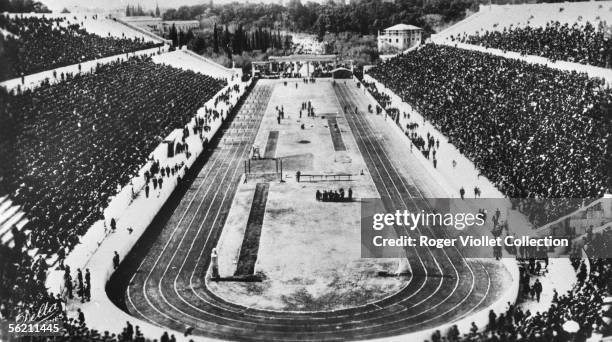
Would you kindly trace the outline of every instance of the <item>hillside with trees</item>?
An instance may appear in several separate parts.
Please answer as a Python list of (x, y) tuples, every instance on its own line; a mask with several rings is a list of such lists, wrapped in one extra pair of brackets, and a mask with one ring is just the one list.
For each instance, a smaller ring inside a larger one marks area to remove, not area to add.
[(235, 25), (242, 24), (245, 28), (258, 27), (275, 28), (288, 31), (312, 33), (322, 37), (327, 33), (333, 33), (352, 32), (364, 35), (375, 34), (380, 30), (400, 22), (416, 25), (422, 27), (429, 33), (433, 32), (427, 21), (425, 16), (432, 14), (440, 15), (443, 21), (450, 22), (462, 19), (466, 9), (476, 8), (478, 0), (436, 0), (427, 2), (420, 0), (399, 0), (395, 2), (384, 2), (380, 0), (367, 0), (355, 1), (348, 5), (338, 4), (330, 1), (323, 4), (312, 2), (303, 3), (299, 0), (290, 0), (286, 5), (258, 3), (243, 3), (235, 2), (212, 7), (208, 5), (184, 6), (166, 11), (163, 15), (164, 20), (188, 20), (199, 19), (203, 17), (216, 17), (222, 25)]
[(394, 2), (385, 2), (381, 0), (358, 0), (346, 5), (329, 1), (322, 4), (309, 1), (304, 3), (300, 0), (291, 0), (284, 6), (274, 3), (248, 3), (236, 2), (212, 6), (208, 4), (188, 6), (167, 10), (162, 14), (163, 20), (200, 20), (200, 29), (193, 32), (171, 32), (169, 38), (181, 45), (186, 45), (195, 52), (205, 55), (227, 66), (231, 65), (232, 61), (238, 66), (247, 66), (250, 61), (266, 59), (270, 55), (280, 55), (292, 52), (291, 37), (287, 32), (311, 33), (326, 45), (326, 53), (338, 54), (343, 58), (353, 59), (358, 65), (371, 64), (378, 58), (376, 39), (378, 31), (401, 22), (418, 26), (424, 29), (426, 38), (438, 25), (461, 20), (467, 12), (476, 8), (479, 0), (398, 0)]
[(4, 12), (15, 13), (27, 13), (31, 12), (40, 13), (52, 13), (45, 5), (38, 1), (28, 0), (0, 0), (0, 13)]

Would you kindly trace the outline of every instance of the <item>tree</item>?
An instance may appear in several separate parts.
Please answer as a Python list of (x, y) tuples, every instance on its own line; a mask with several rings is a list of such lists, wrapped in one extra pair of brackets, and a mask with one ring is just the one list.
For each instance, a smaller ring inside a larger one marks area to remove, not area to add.
[(29, 0), (13, 0), (11, 1), (0, 1), (0, 8), (10, 12), (19, 13), (33, 12), (38, 13), (51, 13), (47, 6), (37, 1)]
[(233, 45), (232, 43), (234, 53), (241, 55), (245, 48), (244, 38), (244, 33), (242, 25), (239, 25), (234, 34), (233, 41)]
[(223, 33), (222, 40), (221, 44), (223, 48), (227, 50), (230, 48), (231, 36), (227, 25), (225, 25), (225, 28)]
[(186, 44), (194, 39), (196, 39), (195, 38), (194, 34), (192, 30), (188, 30), (186, 34), (185, 35), (185, 44)]
[(159, 6), (157, 2), (156, 4), (155, 15), (157, 17), (161, 17), (160, 12)]
[(185, 35), (183, 31), (182, 30), (178, 32), (178, 40), (177, 38), (178, 43), (177, 46), (179, 47), (185, 44)]
[(61, 12), (61, 13), (66, 14), (66, 13), (70, 13), (70, 11), (65, 7), (64, 7)]
[(192, 40), (191, 40), (188, 46), (189, 49), (199, 54), (202, 54), (206, 49), (206, 40), (200, 35), (199, 35)]
[(10, 12), (12, 11), (12, 7), (10, 1), (11, 0), (0, 0), (0, 12)]
[(227, 24), (223, 33), (223, 37), (222, 44), (225, 50), (230, 61), (232, 60), (232, 49), (230, 44), (231, 42), (231, 36)]
[(172, 40), (174, 46), (177, 46), (178, 42), (178, 33), (175, 24), (172, 24), (169, 35), (169, 39)]
[(289, 50), (291, 47), (291, 36), (289, 35), (285, 35), (285, 41), (284, 46), (285, 44), (284, 48), (287, 50)]
[(217, 27), (216, 23), (214, 24), (213, 33), (213, 50), (215, 53), (219, 53), (219, 43)]
[(37, 13), (51, 13), (52, 11), (45, 5), (40, 2), (37, 1), (32, 3), (32, 10), (30, 11)]

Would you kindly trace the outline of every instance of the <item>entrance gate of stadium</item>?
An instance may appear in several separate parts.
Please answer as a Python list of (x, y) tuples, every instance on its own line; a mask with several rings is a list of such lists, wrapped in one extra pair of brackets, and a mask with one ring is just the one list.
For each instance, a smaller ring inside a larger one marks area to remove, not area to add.
[(331, 67), (329, 71), (330, 75), (332, 70), (336, 70), (340, 67), (344, 67), (348, 71), (353, 72), (353, 60), (340, 60), (337, 55), (317, 55), (312, 54), (308, 55), (271, 56), (267, 61), (252, 62), (253, 75), (257, 77), (277, 78), (286, 76), (295, 77), (299, 74), (299, 77), (312, 77), (317, 65), (327, 65)]

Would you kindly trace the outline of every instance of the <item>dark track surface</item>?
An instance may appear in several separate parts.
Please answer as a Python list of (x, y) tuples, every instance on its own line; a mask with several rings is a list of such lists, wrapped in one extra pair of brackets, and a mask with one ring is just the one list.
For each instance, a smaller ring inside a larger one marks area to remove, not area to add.
[(346, 151), (346, 147), (343, 140), (341, 132), (337, 129), (337, 121), (336, 117), (329, 117), (328, 120), (328, 124), (334, 148), (334, 151)]
[(274, 158), (276, 154), (276, 151), (279, 133), (278, 131), (270, 131), (269, 134), (265, 150), (264, 157), (265, 158), (267, 159)]
[[(282, 341), (303, 340), (351, 340), (400, 335), (428, 328), (460, 318), (484, 307), (495, 299), (491, 294), (491, 279), (485, 267), (477, 262), (464, 260), (455, 250), (412, 249), (408, 252), (413, 274), (408, 285), (397, 294), (375, 303), (355, 308), (326, 312), (277, 312), (251, 309), (225, 301), (217, 297), (206, 288), (203, 278), (210, 261), (210, 254), (220, 234), (243, 171), (243, 160), (247, 158), (269, 99), (269, 86), (259, 84), (255, 88), (229, 127), (228, 132), (248, 116), (245, 108), (251, 108), (250, 126), (238, 142), (222, 143), (212, 153), (198, 175), (180, 200), (149, 228), (154, 233), (154, 241), (141, 244), (141, 250), (121, 264), (133, 275), (125, 293), (125, 308), (132, 315), (157, 325), (180, 331), (193, 326), (195, 335), (231, 340)], [(373, 127), (360, 111), (358, 115), (352, 110), (345, 115), (386, 207), (395, 209), (410, 208), (421, 194), (417, 186), (398, 172)], [(365, 108), (366, 102), (354, 86), (338, 85), (336, 92), (341, 106)], [(108, 286), (118, 291), (121, 285)], [(135, 257), (140, 253), (141, 259)]]
[(235, 275), (240, 276), (253, 275), (259, 248), (259, 244), (269, 189), (269, 183), (257, 183), (246, 228), (237, 264)]

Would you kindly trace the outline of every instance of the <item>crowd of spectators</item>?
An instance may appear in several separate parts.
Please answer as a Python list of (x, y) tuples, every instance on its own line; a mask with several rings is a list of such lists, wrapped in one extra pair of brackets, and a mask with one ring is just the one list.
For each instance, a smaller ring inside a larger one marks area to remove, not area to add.
[(47, 292), (45, 285), (47, 265), (43, 259), (34, 259), (21, 249), (22, 246), (18, 245), (11, 249), (0, 244), (0, 294), (0, 320), (4, 319), (17, 317), (19, 314), (35, 312), (43, 304), (53, 299)]
[(35, 90), (16, 94), (0, 93), (0, 158), (4, 161), (0, 167), (0, 193), (7, 194), (28, 213), (31, 245), (46, 253), (55, 253), (62, 245), (70, 249), (78, 242), (78, 238), (96, 221), (101, 219), (110, 197), (129, 181), (145, 163), (148, 155), (171, 130), (183, 127), (204, 103), (225, 86), (225, 82), (200, 74), (154, 63), (150, 58), (135, 57), (127, 61), (101, 65), (93, 74), (80, 74), (54, 85), (44, 85)]
[(379, 64), (368, 73), (384, 84), (428, 119), (464, 154), (476, 165), (481, 172), (510, 198), (599, 198), (609, 189), (612, 180), (610, 172), (612, 123), (605, 107), (612, 100), (612, 93), (601, 80), (590, 78), (584, 74), (556, 70), (539, 65), (479, 52), (429, 44), (416, 51)]
[[(52, 84), (47, 80), (34, 90), (17, 89), (9, 92), (0, 89), (0, 194), (9, 196), (27, 215), (29, 222), (23, 232), (16, 228), (11, 229), (13, 246), (0, 245), (0, 320), (12, 320), (21, 315), (34, 315), (43, 307), (52, 307), (51, 315), (63, 323), (63, 337), (54, 337), (53, 341), (146, 341), (141, 332), (129, 323), (121, 334), (101, 333), (87, 328), (83, 314), (79, 310), (77, 318), (66, 318), (65, 297), (48, 293), (45, 284), (48, 265), (43, 255), (57, 254), (60, 268), (65, 270), (65, 289), (72, 289), (82, 302), (90, 300), (91, 290), (89, 270), (71, 272), (62, 259), (94, 222), (103, 218), (103, 212), (114, 195), (133, 178), (146, 162), (153, 161), (146, 173), (145, 191), (162, 186), (163, 178), (173, 175), (185, 165), (161, 165), (148, 156), (173, 129), (183, 128), (183, 140), (176, 142), (174, 153), (189, 153), (185, 138), (192, 133), (186, 124), (206, 102), (221, 90), (228, 82), (197, 73), (154, 63), (150, 57), (133, 57), (125, 61), (117, 61), (97, 66), (92, 73), (52, 74), (58, 83)], [(26, 18), (0, 16), (3, 49), (0, 53), (2, 79), (97, 58), (152, 47), (156, 45), (136, 39), (104, 38), (90, 34), (66, 19)], [(204, 118), (198, 117), (192, 134), (210, 130), (209, 122), (224, 114), (208, 107)], [(219, 102), (229, 103), (230, 92), (239, 90), (236, 86), (216, 98), (215, 108)], [(115, 229), (115, 220), (111, 218), (111, 230)]]
[(487, 31), (482, 34), (477, 33), (473, 35), (464, 34), (457, 37), (450, 36), (452, 40), (501, 50), (518, 52), (524, 55), (534, 55), (548, 58), (554, 61), (558, 60), (610, 68), (612, 60), (612, 39), (610, 39), (610, 28), (601, 23), (596, 27), (590, 23), (583, 24), (577, 23), (572, 25), (555, 21), (547, 22), (546, 27), (534, 27), (530, 26), (520, 27), (506, 27), (500, 31)]
[(0, 15), (0, 29), (4, 31), (0, 36), (3, 49), (0, 49), (0, 81), (95, 59), (161, 46), (162, 44), (135, 38), (102, 37), (86, 31), (76, 17), (72, 18), (56, 17), (58, 18), (14, 16)]
[[(28, 237), (15, 228), (12, 248), (0, 245), (0, 319), (14, 319), (18, 314), (35, 313), (43, 305), (57, 305), (59, 315), (64, 315), (63, 297), (50, 295), (45, 287), (47, 264), (43, 257), (30, 256), (28, 252), (35, 248), (46, 255), (71, 250), (88, 228), (97, 220), (103, 218), (103, 211), (112, 196), (134, 176), (147, 160), (149, 154), (172, 129), (183, 128), (183, 136), (192, 134), (185, 125), (205, 103), (225, 86), (226, 82), (200, 74), (154, 63), (149, 57), (134, 57), (126, 61), (100, 65), (90, 74), (66, 75), (62, 82), (52, 85), (47, 82), (37, 89), (13, 92), (0, 91), (0, 176), (0, 193), (9, 194), (28, 216)], [(76, 320), (64, 319), (64, 340), (121, 341), (146, 341), (132, 326), (132, 336), (101, 333), (88, 329), (80, 318)], [(89, 300), (89, 272), (79, 275), (80, 270), (71, 275), (66, 267), (67, 276), (75, 286), (74, 290), (82, 301)], [(175, 168), (159, 166), (159, 162), (153, 162), (147, 173), (147, 188), (154, 178), (159, 180), (176, 172)], [(198, 118), (193, 134), (209, 129), (205, 119)], [(208, 108), (205, 115), (211, 120), (223, 114)], [(177, 153), (184, 153), (185, 144), (177, 142)], [(233, 88), (228, 90), (219, 101), (226, 101)]]
[(592, 233), (592, 229), (590, 229), (589, 232), (585, 238), (585, 250), (588, 255), (607, 256), (612, 249), (612, 229), (608, 229), (602, 232), (595, 234)]
[[(398, 116), (402, 114), (404, 121), (404, 134), (413, 142), (410, 146), (411, 151), (415, 148), (419, 150), (427, 160), (432, 160), (433, 167), (437, 169), (438, 161), (436, 154), (440, 147), (440, 141), (435, 139), (428, 132), (426, 137), (422, 136), (418, 131), (420, 125), (417, 121), (412, 121), (410, 113), (402, 112), (401, 114), (397, 108), (390, 107), (391, 103), (389, 95), (379, 91), (375, 83), (371, 82), (363, 81), (364, 86), (373, 96), (379, 104), (386, 106), (386, 113), (395, 121), (399, 124)], [(545, 224), (584, 205), (584, 199), (580, 198), (511, 198), (513, 209), (517, 209), (526, 215), (529, 221), (536, 227), (540, 227)], [(477, 186), (473, 188), (474, 194), (474, 198), (481, 196), (481, 189)], [(459, 192), (462, 199), (466, 196), (466, 190), (462, 187)], [(457, 164), (454, 159), (452, 162), (453, 167)], [(377, 112), (379, 108), (377, 105)]]
[[(576, 285), (566, 293), (561, 296), (554, 290), (551, 307), (546, 311), (534, 313), (523, 309), (516, 305), (509, 305), (507, 310), (502, 313), (490, 312), (488, 325), (482, 329), (475, 326), (470, 331), (460, 335), (453, 328), (448, 331), (448, 341), (482, 342), (497, 341), (551, 341), (555, 342), (568, 341), (583, 341), (595, 335), (606, 336), (611, 333), (610, 318), (611, 313), (607, 311), (603, 304), (605, 298), (610, 296), (612, 289), (612, 259), (588, 258), (589, 270), (579, 254), (572, 256), (572, 264), (576, 272)], [(588, 256), (597, 255), (596, 248), (608, 248), (612, 243), (612, 234), (609, 230), (600, 233), (587, 235), (584, 249)], [(579, 328), (576, 332), (568, 331), (564, 328), (564, 324), (569, 321), (575, 321)], [(432, 341), (441, 341), (442, 333), (438, 332), (432, 336)]]

